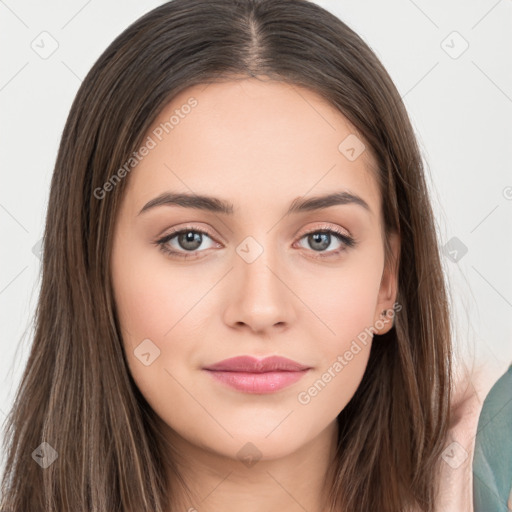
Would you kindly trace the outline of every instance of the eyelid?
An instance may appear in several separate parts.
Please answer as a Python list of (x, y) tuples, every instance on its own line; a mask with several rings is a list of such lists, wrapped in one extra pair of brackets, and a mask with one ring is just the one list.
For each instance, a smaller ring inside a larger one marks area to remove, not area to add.
[[(298, 237), (301, 238), (306, 235), (319, 231), (326, 230), (331, 230), (336, 232), (349, 238), (354, 238), (349, 231), (336, 225), (324, 223), (319, 226), (315, 226), (308, 228), (304, 228), (298, 231), (294, 234), (294, 238)], [(219, 237), (224, 244), (225, 242), (222, 237), (213, 235), (209, 230), (198, 225), (188, 224), (181, 227), (173, 228), (165, 234), (158, 237), (157, 241), (183, 231), (190, 230), (200, 232), (206, 234), (215, 241)]]
[(165, 234), (158, 236), (156, 240), (157, 242), (183, 232), (186, 231), (192, 231), (197, 232), (208, 235), (210, 238), (216, 242), (220, 239), (219, 242), (225, 243), (221, 236), (213, 235), (211, 231), (207, 228), (203, 227), (199, 225), (190, 224), (186, 224), (186, 225), (173, 228), (165, 232)]
[(333, 231), (348, 238), (353, 238), (349, 231), (336, 225), (324, 223), (322, 225), (309, 228), (305, 228), (296, 232), (295, 237), (301, 238), (306, 235), (320, 231), (326, 230)]

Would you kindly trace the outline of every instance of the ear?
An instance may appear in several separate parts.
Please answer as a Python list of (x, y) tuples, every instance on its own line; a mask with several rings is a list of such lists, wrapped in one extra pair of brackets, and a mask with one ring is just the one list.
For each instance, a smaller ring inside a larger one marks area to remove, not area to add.
[(374, 318), (375, 334), (380, 335), (387, 333), (393, 326), (393, 319), (395, 314), (395, 310), (401, 309), (401, 305), (395, 306), (398, 289), (398, 278), (400, 247), (400, 235), (397, 233), (391, 233), (387, 235), (388, 241), (391, 252), (391, 256), (386, 263), (383, 271)]

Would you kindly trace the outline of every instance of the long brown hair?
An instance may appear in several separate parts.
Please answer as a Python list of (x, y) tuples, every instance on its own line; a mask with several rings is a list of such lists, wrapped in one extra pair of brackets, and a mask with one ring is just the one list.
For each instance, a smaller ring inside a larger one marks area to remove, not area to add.
[[(385, 235), (395, 231), (401, 236), (397, 302), (402, 306), (389, 333), (375, 338), (364, 378), (352, 399), (340, 414), (337, 452), (328, 483), (331, 509), (343, 512), (433, 510), (437, 484), (437, 469), (448, 426), (451, 382), (450, 318), (446, 284), (440, 260), (436, 230), (419, 149), (401, 97), (385, 69), (365, 42), (335, 15), (306, 0), (173, 0), (144, 15), (117, 37), (96, 62), (79, 89), (66, 122), (51, 183), (43, 246), (41, 290), (35, 316), (35, 333), (31, 352), (5, 428), (6, 467), (2, 482), (3, 506), (14, 512), (40, 511), (165, 512), (172, 498), (167, 471), (172, 468), (172, 447), (165, 445), (154, 413), (136, 386), (126, 365), (112, 291), (109, 262), (115, 218), (129, 175), (99, 199), (97, 193), (140, 146), (155, 117), (177, 93), (192, 85), (242, 77), (266, 77), (306, 87), (322, 96), (350, 121), (373, 153), (377, 163), (374, 173), (381, 191)], [(59, 456), (45, 469), (34, 462), (32, 454), (45, 441)], [(391, 253), (386, 243), (387, 261)]]

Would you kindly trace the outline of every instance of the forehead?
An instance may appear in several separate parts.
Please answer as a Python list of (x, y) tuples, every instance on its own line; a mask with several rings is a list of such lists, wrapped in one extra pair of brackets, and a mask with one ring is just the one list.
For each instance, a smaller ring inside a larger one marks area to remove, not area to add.
[(260, 206), (289, 202), (299, 196), (324, 194), (336, 190), (347, 190), (365, 198), (376, 216), (380, 207), (379, 191), (370, 167), (376, 165), (369, 149), (346, 118), (336, 109), (313, 91), (293, 84), (252, 78), (246, 78), (215, 83), (195, 85), (179, 93), (163, 108), (146, 135), (151, 139), (151, 150), (141, 159), (131, 174), (127, 193), (139, 208), (146, 201), (167, 190), (226, 197), (237, 206), (259, 201)]

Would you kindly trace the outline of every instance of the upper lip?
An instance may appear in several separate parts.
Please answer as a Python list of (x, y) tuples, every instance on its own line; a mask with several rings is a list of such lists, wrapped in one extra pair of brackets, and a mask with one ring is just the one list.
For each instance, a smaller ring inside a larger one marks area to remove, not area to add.
[(278, 356), (272, 356), (262, 359), (258, 359), (251, 356), (238, 356), (221, 361), (203, 368), (207, 370), (218, 371), (261, 373), (279, 371), (302, 371), (310, 368), (290, 359)]

